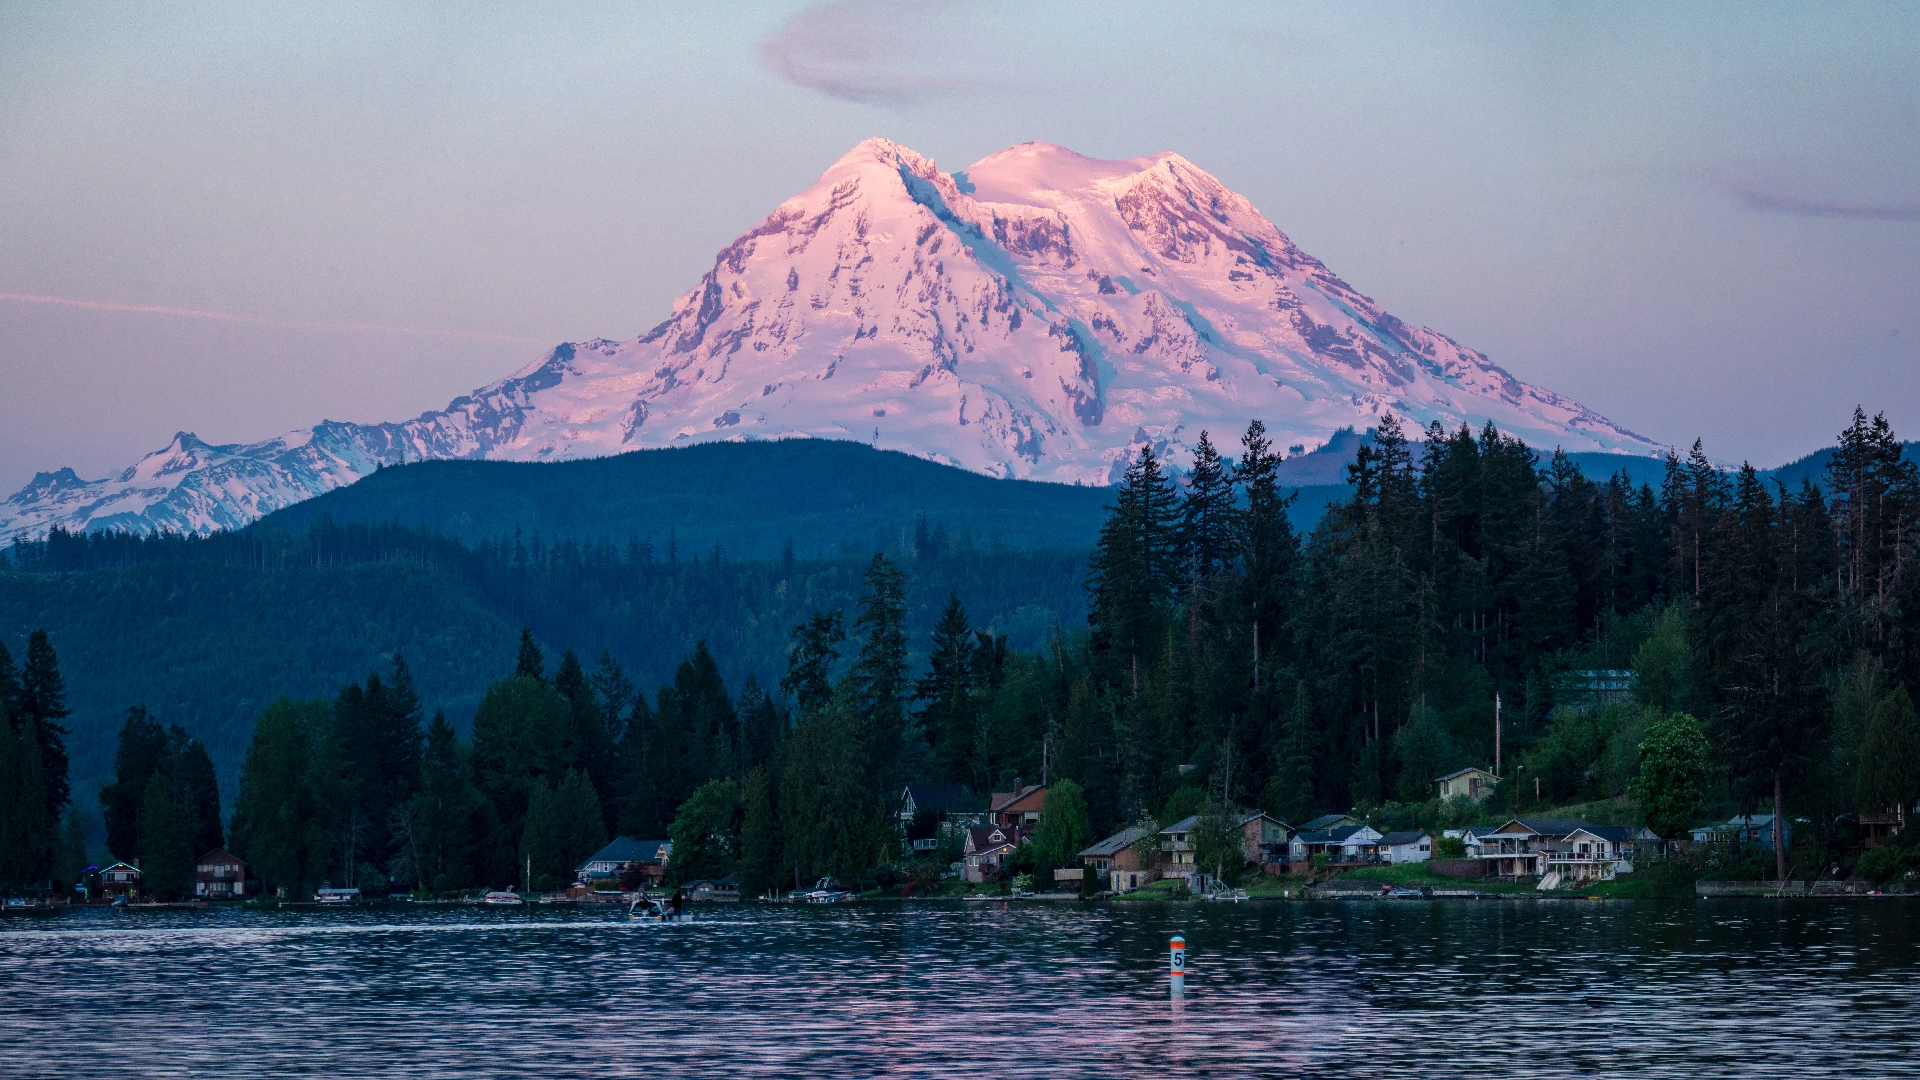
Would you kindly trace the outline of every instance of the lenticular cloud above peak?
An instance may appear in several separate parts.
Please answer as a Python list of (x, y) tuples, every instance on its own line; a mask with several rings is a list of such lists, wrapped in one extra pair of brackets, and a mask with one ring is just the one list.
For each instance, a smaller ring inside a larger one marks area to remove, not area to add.
[(187, 434), (112, 479), (84, 482), (67, 470), (42, 474), (0, 506), (0, 532), (37, 534), (49, 527), (200, 531), (233, 526), (356, 479), (381, 465), (444, 458), (555, 460), (706, 441), (811, 437), (857, 440), (995, 476), (1090, 484), (1109, 484), (1144, 443), (1182, 463), (1204, 429), (1223, 445), (1258, 418), (1278, 445), (1320, 446), (1340, 427), (1366, 428), (1391, 411), (1412, 429), (1488, 422), (1539, 447), (1650, 454), (1660, 448), (1573, 401), (1526, 383), (1442, 334), (1398, 321), (1299, 249), (1248, 201), (1176, 153), (1102, 162), (1044, 142), (1011, 147), (951, 175), (914, 151), (877, 137), (863, 142), (727, 247), (663, 322), (632, 340), (564, 343), (513, 375), (409, 421), (375, 425), (326, 423), (258, 444), (213, 446)]

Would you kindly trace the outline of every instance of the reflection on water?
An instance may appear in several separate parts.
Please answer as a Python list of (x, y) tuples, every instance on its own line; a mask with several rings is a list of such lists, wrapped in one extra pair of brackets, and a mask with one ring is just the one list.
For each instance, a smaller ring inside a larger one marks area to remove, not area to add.
[[(1047, 906), (705, 907), (692, 925), (624, 924), (615, 910), (434, 908), (333, 912), (80, 913), (0, 921), (0, 1072), (8, 1076), (483, 1075), (656, 1075), (1283, 1076), (1792, 1075), (1888, 1076), (1916, 1069), (1920, 903), (1720, 900), (1679, 907), (1599, 902), (1353, 902), (1063, 909)], [(1189, 942), (1188, 1000), (1167, 1001), (1166, 940), (1176, 931)]]

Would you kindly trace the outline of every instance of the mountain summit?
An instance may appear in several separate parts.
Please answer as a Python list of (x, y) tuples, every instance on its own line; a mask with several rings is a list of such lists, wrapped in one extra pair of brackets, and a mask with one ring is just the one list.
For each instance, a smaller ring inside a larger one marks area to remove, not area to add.
[(0, 533), (49, 527), (201, 531), (232, 526), (356, 479), (380, 465), (441, 458), (566, 459), (704, 441), (809, 437), (858, 440), (994, 476), (1106, 485), (1146, 442), (1179, 463), (1205, 429), (1224, 445), (1258, 417), (1279, 447), (1317, 448), (1342, 427), (1366, 428), (1388, 410), (1419, 427), (1491, 422), (1534, 445), (1647, 454), (1660, 448), (1573, 401), (1523, 382), (1446, 335), (1401, 323), (1298, 248), (1245, 199), (1178, 154), (1100, 162), (1043, 142), (1010, 147), (952, 175), (902, 145), (869, 138), (726, 248), (665, 321), (632, 340), (565, 343), (519, 372), (410, 421), (369, 426), (329, 422), (257, 444), (213, 446), (187, 433), (114, 478), (85, 482), (67, 470), (41, 474), (0, 507)]

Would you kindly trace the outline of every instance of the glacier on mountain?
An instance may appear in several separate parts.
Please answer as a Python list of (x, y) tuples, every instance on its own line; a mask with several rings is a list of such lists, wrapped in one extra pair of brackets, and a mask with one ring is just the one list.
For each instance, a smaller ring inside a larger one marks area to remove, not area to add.
[(213, 446), (187, 433), (113, 478), (85, 482), (68, 470), (40, 474), (0, 506), (0, 535), (39, 534), (50, 528), (201, 532), (236, 526), (394, 463), (446, 458), (557, 460), (704, 441), (811, 437), (859, 440), (994, 476), (1101, 485), (1112, 482), (1143, 443), (1181, 464), (1204, 429), (1226, 448), (1251, 419), (1263, 420), (1276, 446), (1318, 447), (1342, 427), (1370, 428), (1389, 410), (1417, 429), (1488, 422), (1537, 446), (1647, 454), (1663, 449), (1571, 400), (1524, 382), (1443, 334), (1402, 323), (1299, 249), (1249, 202), (1176, 153), (1100, 162), (1042, 142), (1011, 147), (951, 175), (906, 147), (869, 138), (727, 247), (663, 322), (633, 340), (564, 343), (517, 373), (409, 421), (379, 424), (325, 423), (260, 443)]

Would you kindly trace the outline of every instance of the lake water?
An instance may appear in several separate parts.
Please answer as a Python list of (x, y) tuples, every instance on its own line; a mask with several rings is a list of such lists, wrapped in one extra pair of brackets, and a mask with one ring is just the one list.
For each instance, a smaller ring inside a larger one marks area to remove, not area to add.
[[(921, 905), (702, 908), (691, 925), (624, 924), (617, 908), (392, 908), (355, 911), (80, 913), (0, 919), (0, 1074), (7, 1076), (915, 1076), (1540, 1076), (1884, 1076), (1920, 1074), (1920, 902), (1716, 900), (1678, 906), (1610, 902), (1358, 901), (1163, 906)], [(1165, 947), (1172, 932), (1189, 941), (1188, 999), (1168, 1002)]]

